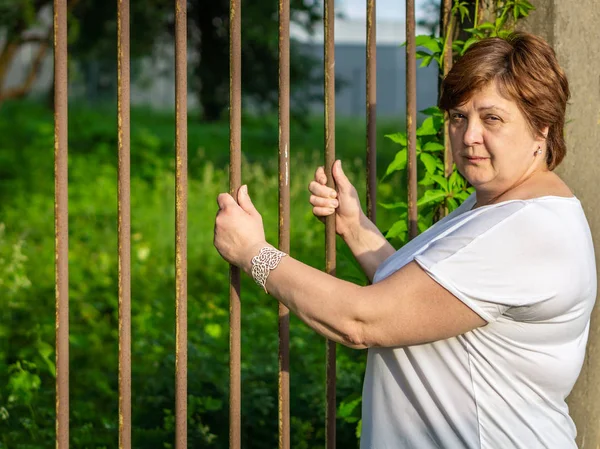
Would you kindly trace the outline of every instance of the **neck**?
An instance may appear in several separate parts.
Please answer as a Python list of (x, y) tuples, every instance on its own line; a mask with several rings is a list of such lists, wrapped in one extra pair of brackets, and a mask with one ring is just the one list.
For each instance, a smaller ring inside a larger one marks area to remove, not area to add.
[(508, 194), (518, 188), (531, 181), (539, 176), (549, 172), (548, 170), (536, 170), (527, 174), (526, 174), (507, 188), (499, 189), (494, 189), (476, 188), (476, 196), (477, 200), (474, 209), (501, 201)]

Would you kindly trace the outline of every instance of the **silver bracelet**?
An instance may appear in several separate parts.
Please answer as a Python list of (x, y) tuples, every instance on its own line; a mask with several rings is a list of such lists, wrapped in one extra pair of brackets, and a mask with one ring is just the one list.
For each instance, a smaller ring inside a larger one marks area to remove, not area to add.
[(266, 287), (266, 282), (271, 270), (275, 269), (278, 265), (283, 257), (287, 255), (287, 254), (272, 247), (268, 246), (262, 248), (257, 256), (253, 257), (251, 261), (252, 267), (251, 274), (255, 282), (264, 289), (265, 293), (268, 293)]

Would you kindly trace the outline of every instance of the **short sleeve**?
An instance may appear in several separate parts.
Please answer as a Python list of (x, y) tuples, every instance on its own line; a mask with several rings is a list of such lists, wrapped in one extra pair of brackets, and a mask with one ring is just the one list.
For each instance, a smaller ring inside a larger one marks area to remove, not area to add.
[(426, 246), (414, 259), (432, 278), (488, 322), (494, 322), (511, 307), (527, 307), (555, 298), (560, 287), (555, 277), (564, 277), (560, 272), (561, 260), (566, 260), (559, 233), (544, 214), (537, 211), (534, 205), (516, 201), (488, 210), (484, 210), (464, 225)]

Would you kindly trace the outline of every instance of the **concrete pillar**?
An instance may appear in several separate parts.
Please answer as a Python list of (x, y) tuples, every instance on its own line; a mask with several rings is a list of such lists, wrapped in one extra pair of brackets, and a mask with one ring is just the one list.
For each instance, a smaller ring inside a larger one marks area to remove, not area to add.
[[(596, 264), (600, 268), (600, 79), (600, 5), (598, 0), (530, 0), (536, 8), (519, 28), (544, 37), (555, 49), (559, 62), (567, 74), (572, 96), (567, 112), (566, 139), (568, 151), (565, 159), (556, 171), (567, 183), (582, 202), (591, 227), (596, 249)], [(578, 430), (577, 444), (582, 449), (600, 449), (600, 305), (598, 300), (592, 316), (586, 360), (577, 384), (567, 400)]]

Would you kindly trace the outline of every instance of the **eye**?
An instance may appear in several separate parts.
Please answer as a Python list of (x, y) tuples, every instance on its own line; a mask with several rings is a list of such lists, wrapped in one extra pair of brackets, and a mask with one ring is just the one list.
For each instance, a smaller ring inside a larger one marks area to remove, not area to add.
[(459, 122), (466, 118), (464, 115), (458, 112), (452, 112), (451, 111), (450, 116), (451, 121), (455, 122)]
[(486, 115), (486, 120), (493, 123), (502, 121), (501, 118), (495, 115), (488, 115), (487, 117)]

